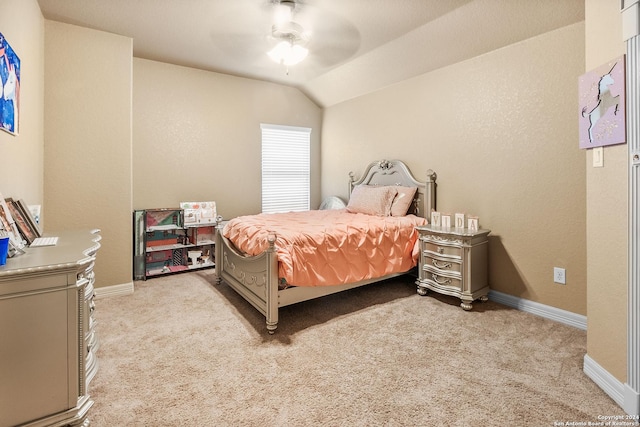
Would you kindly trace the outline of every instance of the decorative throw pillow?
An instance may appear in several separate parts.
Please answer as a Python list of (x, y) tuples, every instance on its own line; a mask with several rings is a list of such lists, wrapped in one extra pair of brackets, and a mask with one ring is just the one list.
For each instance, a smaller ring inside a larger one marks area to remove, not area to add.
[(392, 203), (391, 210), (391, 216), (404, 216), (406, 215), (416, 193), (418, 187), (412, 187), (396, 186), (397, 194), (394, 199)]
[(380, 216), (390, 216), (391, 212), (391, 205), (397, 193), (396, 187), (386, 186), (372, 186), (360, 185), (353, 188), (348, 204), (346, 208), (348, 212), (357, 213), (361, 213)]

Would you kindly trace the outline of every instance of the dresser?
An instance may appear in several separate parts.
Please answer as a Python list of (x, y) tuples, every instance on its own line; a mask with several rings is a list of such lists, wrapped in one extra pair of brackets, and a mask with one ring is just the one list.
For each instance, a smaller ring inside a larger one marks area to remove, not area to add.
[(477, 230), (450, 228), (445, 228), (427, 225), (416, 227), (419, 233), (420, 255), (418, 271), (417, 290), (420, 295), (426, 295), (429, 290), (456, 297), (461, 298), (461, 307), (465, 310), (472, 310), (473, 302), (478, 299), (486, 301), (489, 290), (488, 279), (488, 236), (490, 230)]
[(96, 352), (98, 343), (94, 315), (94, 265), (101, 238), (98, 230), (85, 231), (68, 231), (50, 234), (58, 237), (57, 245), (25, 249), (26, 253), (7, 260), (6, 265), (0, 267), (0, 427), (20, 425), (28, 427), (73, 425), (88, 426), (88, 412), (93, 403), (89, 394), (89, 384), (97, 370)]

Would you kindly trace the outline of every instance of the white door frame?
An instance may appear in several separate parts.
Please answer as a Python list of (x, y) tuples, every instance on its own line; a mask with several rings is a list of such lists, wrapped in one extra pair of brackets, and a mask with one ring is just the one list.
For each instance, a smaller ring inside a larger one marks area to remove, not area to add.
[(624, 410), (629, 414), (640, 415), (640, 256), (640, 0), (621, 0), (622, 26), (623, 39), (626, 43), (626, 84), (627, 140), (629, 160), (629, 194), (628, 198), (629, 212), (628, 275), (627, 356), (627, 380), (624, 386)]

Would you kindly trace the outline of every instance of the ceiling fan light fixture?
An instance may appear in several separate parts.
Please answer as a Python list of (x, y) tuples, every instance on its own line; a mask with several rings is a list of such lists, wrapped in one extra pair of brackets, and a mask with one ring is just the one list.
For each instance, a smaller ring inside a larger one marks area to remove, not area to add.
[(267, 54), (274, 62), (288, 66), (296, 65), (305, 59), (309, 52), (305, 46), (309, 39), (309, 33), (298, 23), (293, 21), (293, 15), (296, 8), (296, 4), (295, 0), (274, 0), (275, 12), (275, 22), (272, 26), (271, 39), (277, 43)]
[(288, 66), (291, 66), (297, 64), (305, 59), (308, 54), (308, 49), (296, 44), (292, 41), (286, 41), (284, 40), (280, 42), (271, 50), (267, 54), (274, 62)]

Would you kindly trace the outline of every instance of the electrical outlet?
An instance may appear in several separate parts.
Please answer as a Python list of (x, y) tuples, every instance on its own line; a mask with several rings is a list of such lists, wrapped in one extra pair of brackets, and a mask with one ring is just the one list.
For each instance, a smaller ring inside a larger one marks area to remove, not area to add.
[(566, 272), (564, 268), (554, 267), (554, 282), (560, 284), (566, 284)]

